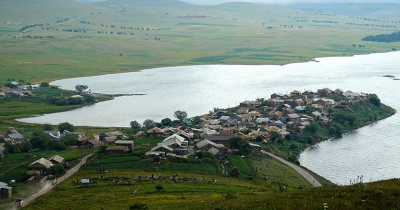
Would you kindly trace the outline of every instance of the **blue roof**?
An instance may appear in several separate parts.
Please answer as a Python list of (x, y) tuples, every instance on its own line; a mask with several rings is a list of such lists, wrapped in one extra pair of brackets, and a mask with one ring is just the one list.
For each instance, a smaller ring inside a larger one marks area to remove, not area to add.
[(8, 137), (12, 139), (21, 139), (24, 137), (19, 133), (15, 133), (13, 134), (8, 134)]
[(192, 122), (190, 120), (186, 119), (182, 120), (182, 122), (186, 123), (188, 125), (192, 125)]
[(225, 121), (229, 120), (230, 118), (230, 116), (222, 116), (221, 115), (220, 120)]

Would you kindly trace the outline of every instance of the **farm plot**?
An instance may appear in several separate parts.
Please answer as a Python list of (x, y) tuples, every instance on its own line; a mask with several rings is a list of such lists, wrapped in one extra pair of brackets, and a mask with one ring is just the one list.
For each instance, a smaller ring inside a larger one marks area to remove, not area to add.
[(248, 175), (252, 175), (252, 173), (245, 159), (239, 156), (235, 156), (231, 155), (229, 157), (228, 155), (229, 165), (228, 164), (227, 167), (228, 173), (235, 167), (239, 169), (239, 173), (242, 174)]
[(170, 167), (170, 170), (173, 171), (193, 171), (211, 173), (216, 173), (217, 171), (216, 167), (213, 165), (209, 163), (201, 163), (203, 164), (197, 163), (172, 163)]

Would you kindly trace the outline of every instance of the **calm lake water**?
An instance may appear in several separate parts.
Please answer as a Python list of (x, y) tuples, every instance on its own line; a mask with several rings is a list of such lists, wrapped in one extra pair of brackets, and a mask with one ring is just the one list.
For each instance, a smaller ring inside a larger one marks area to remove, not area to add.
[[(141, 123), (146, 119), (151, 119), (157, 121), (167, 117), (173, 119), (173, 113), (177, 110), (182, 110), (187, 112), (189, 116), (195, 116), (207, 113), (215, 107), (225, 108), (239, 105), (241, 101), (259, 98), (269, 98), (271, 94), (277, 92), (288, 93), (296, 89), (302, 91), (328, 87), (332, 89), (340, 88), (346, 90), (378, 94), (382, 102), (396, 109), (400, 109), (400, 81), (381, 76), (389, 74), (399, 76), (400, 58), (400, 52), (386, 53), (356, 56), (352, 57), (317, 58), (315, 62), (298, 63), (281, 66), (221, 65), (193, 66), (158, 68), (132, 73), (128, 73), (60, 80), (50, 83), (73, 91), (76, 84), (87, 84), (93, 92), (112, 94), (129, 94), (142, 93), (147, 95), (141, 96), (127, 96), (66, 112), (45, 115), (40, 117), (20, 119), (25, 122), (58, 124), (62, 122), (69, 122), (75, 125), (100, 126), (112, 126), (129, 127), (129, 123), (134, 120)], [(348, 134), (342, 138), (324, 142), (302, 153), (300, 159), (301, 164), (337, 184), (349, 184), (350, 180), (362, 175), (364, 181), (372, 181), (396, 177), (400, 177), (400, 152), (400, 144), (398, 140), (400, 133), (400, 119), (398, 114), (394, 116)]]

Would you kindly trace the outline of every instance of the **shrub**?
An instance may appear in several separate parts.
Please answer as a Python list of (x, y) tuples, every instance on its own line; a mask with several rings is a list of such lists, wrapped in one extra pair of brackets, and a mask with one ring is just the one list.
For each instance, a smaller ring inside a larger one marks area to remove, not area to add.
[(155, 186), (156, 190), (161, 191), (164, 189), (162, 185), (157, 185)]

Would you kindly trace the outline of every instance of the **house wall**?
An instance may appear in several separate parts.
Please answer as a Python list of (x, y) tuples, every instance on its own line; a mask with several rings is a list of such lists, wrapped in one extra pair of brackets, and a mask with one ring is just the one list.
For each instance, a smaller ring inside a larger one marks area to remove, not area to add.
[(12, 187), (11, 189), (1, 188), (0, 191), (0, 198), (8, 198), (12, 197)]

